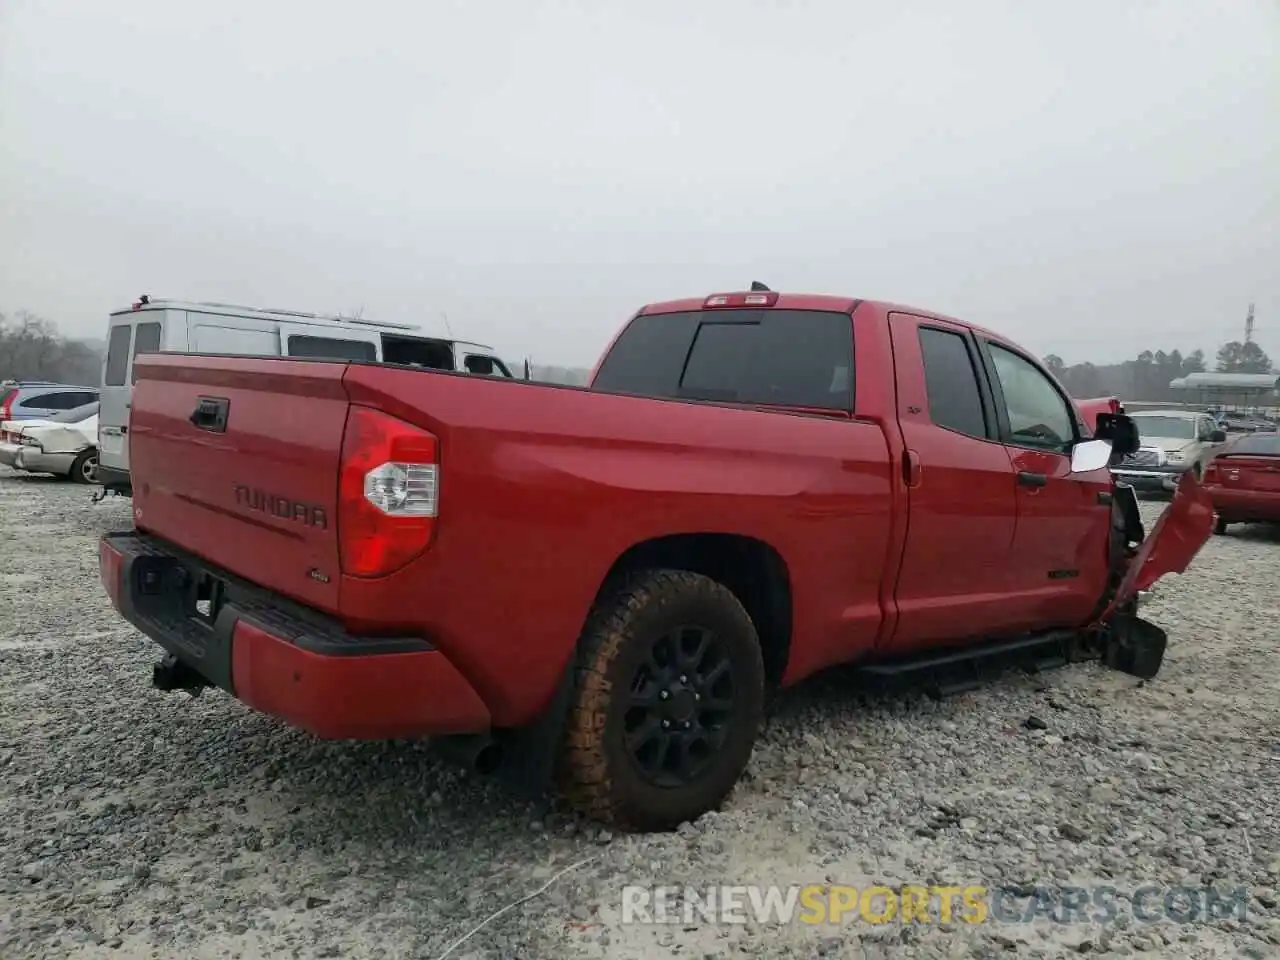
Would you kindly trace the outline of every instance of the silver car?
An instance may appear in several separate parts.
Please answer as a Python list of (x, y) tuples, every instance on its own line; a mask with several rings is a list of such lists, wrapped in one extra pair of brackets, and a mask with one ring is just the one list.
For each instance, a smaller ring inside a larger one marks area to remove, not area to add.
[(99, 392), (97, 388), (37, 381), (8, 381), (0, 389), (0, 421), (34, 419), (47, 419), (55, 415), (99, 401)]
[(1139, 432), (1141, 447), (1111, 469), (1114, 477), (1141, 492), (1166, 492), (1174, 490), (1183, 473), (1190, 471), (1199, 479), (1207, 463), (1226, 445), (1227, 434), (1207, 412), (1163, 410), (1133, 412), (1129, 414)]

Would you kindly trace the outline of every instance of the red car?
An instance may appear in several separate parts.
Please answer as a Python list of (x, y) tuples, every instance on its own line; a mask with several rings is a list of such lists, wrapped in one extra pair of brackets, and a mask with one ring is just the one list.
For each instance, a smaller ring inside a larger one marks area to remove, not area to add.
[(1124, 413), (1123, 406), (1116, 397), (1106, 397), (1076, 400), (1076, 404), (1083, 416), (1085, 424), (1090, 433), (1094, 430), (1098, 415), (1103, 414), (1119, 415)]
[(136, 530), (102, 538), (101, 577), (118, 611), (164, 650), (153, 679), (162, 689), (214, 687), (318, 736), (336, 738), (440, 737), (478, 764), (515, 765), (537, 787), (553, 775), (580, 811), (630, 829), (667, 829), (722, 803), (749, 759), (769, 688), (791, 685), (830, 665), (854, 663), (871, 682), (914, 676), (945, 690), (985, 662), (1097, 659), (1136, 676), (1154, 676), (1165, 652), (1165, 632), (1137, 617), (1135, 594), (1166, 572), (1183, 570), (1209, 535), (1213, 512), (1200, 488), (1188, 480), (1146, 541), (1132, 490), (1113, 484), (1108, 461), (1137, 447), (1136, 429), (1124, 416), (1104, 414), (1091, 438), (1075, 405), (1031, 354), (992, 332), (927, 311), (850, 298), (751, 291), (648, 305), (631, 318), (601, 360), (588, 389), (365, 362), (180, 355), (140, 355), (129, 430)]
[(1231, 523), (1280, 522), (1280, 435), (1273, 433), (1256, 433), (1242, 437), (1215, 457), (1205, 470), (1202, 482), (1216, 513), (1214, 533), (1224, 534)]

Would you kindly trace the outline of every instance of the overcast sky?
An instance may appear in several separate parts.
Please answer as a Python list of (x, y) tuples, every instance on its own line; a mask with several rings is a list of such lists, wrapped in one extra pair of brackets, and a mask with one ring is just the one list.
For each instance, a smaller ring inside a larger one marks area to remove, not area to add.
[(144, 293), (366, 315), (454, 332), (545, 363), (590, 364), (631, 310), (643, 302), (743, 288), (756, 278), (778, 289), (891, 299), (966, 317), (1068, 361), (1117, 361), (1148, 347), (1212, 350), (1242, 332), (1247, 302), (1257, 300), (1258, 342), (1280, 361), (1280, 4), (1273, 0), (1082, 0), (1071, 5), (988, 0), (881, 3), (870, 0), (631, 0), (318, 3), (234, 0), (0, 0), (0, 310), (33, 309), (75, 335), (102, 337), (107, 313)]

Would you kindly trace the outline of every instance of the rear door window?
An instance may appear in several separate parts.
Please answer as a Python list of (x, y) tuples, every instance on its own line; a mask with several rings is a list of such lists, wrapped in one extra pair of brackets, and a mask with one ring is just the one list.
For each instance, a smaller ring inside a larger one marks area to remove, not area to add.
[(301, 335), (288, 337), (288, 356), (361, 361), (376, 361), (376, 347), (372, 342)]
[(96, 394), (83, 391), (46, 391), (34, 393), (22, 399), (18, 406), (27, 409), (61, 411), (70, 410), (91, 403), (97, 399)]
[[(135, 358), (140, 354), (159, 352), (162, 330), (161, 323), (150, 321), (137, 324), (134, 336), (132, 353)], [(136, 383), (137, 379), (136, 369), (131, 371), (131, 382)]]
[(921, 325), (918, 332), (925, 376), (930, 418), (935, 425), (975, 438), (988, 439), (988, 433), (977, 373), (966, 337), (958, 333)]
[(723, 310), (637, 317), (629, 324), (604, 359), (593, 385), (595, 389), (661, 397), (789, 406), (848, 411), (852, 409), (854, 392), (852, 322), (849, 314), (824, 311), (767, 310)]
[(112, 327), (110, 331), (106, 364), (104, 374), (104, 382), (106, 386), (123, 386), (126, 382), (130, 357), (130, 347), (133, 329), (130, 323), (123, 323)]

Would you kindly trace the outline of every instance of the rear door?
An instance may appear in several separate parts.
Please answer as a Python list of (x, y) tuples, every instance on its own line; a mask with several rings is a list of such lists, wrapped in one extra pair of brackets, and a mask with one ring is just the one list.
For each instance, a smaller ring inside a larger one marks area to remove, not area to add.
[(107, 355), (104, 362), (100, 398), (101, 402), (98, 433), (99, 459), (101, 465), (126, 472), (129, 467), (127, 436), (133, 382), (136, 378), (133, 368), (134, 358), (140, 353), (154, 353), (160, 350), (166, 327), (167, 310), (142, 310), (112, 315), (109, 327)]
[(997, 423), (973, 338), (964, 327), (902, 313), (890, 314), (900, 431), (905, 445), (904, 479), (908, 489), (908, 531), (895, 591), (899, 619), (890, 644), (895, 655), (961, 635), (986, 636), (1005, 634), (1016, 626), (1006, 597), (1013, 585), (1008, 560), (1017, 525), (1013, 469), (1007, 450), (998, 438)]
[[(252, 581), (324, 610), (338, 609), (337, 478), (348, 401), (341, 381), (347, 365), (328, 362), (283, 362), (271, 359), (209, 357), (193, 368), (188, 358), (163, 358), (137, 383), (129, 438), (135, 474), (134, 492), (135, 524)], [(186, 360), (184, 367), (164, 365)]]
[(1114, 484), (1107, 466), (1086, 474), (1071, 474), (1071, 449), (1084, 434), (1074, 405), (1036, 361), (1006, 343), (980, 338), (996, 405), (1001, 435), (1013, 463), (1018, 510), (1017, 531), (1008, 561), (1017, 586), (1011, 604), (1022, 613), (1028, 626), (1076, 626), (1092, 614), (1104, 592), (1110, 572), (1108, 554)]

